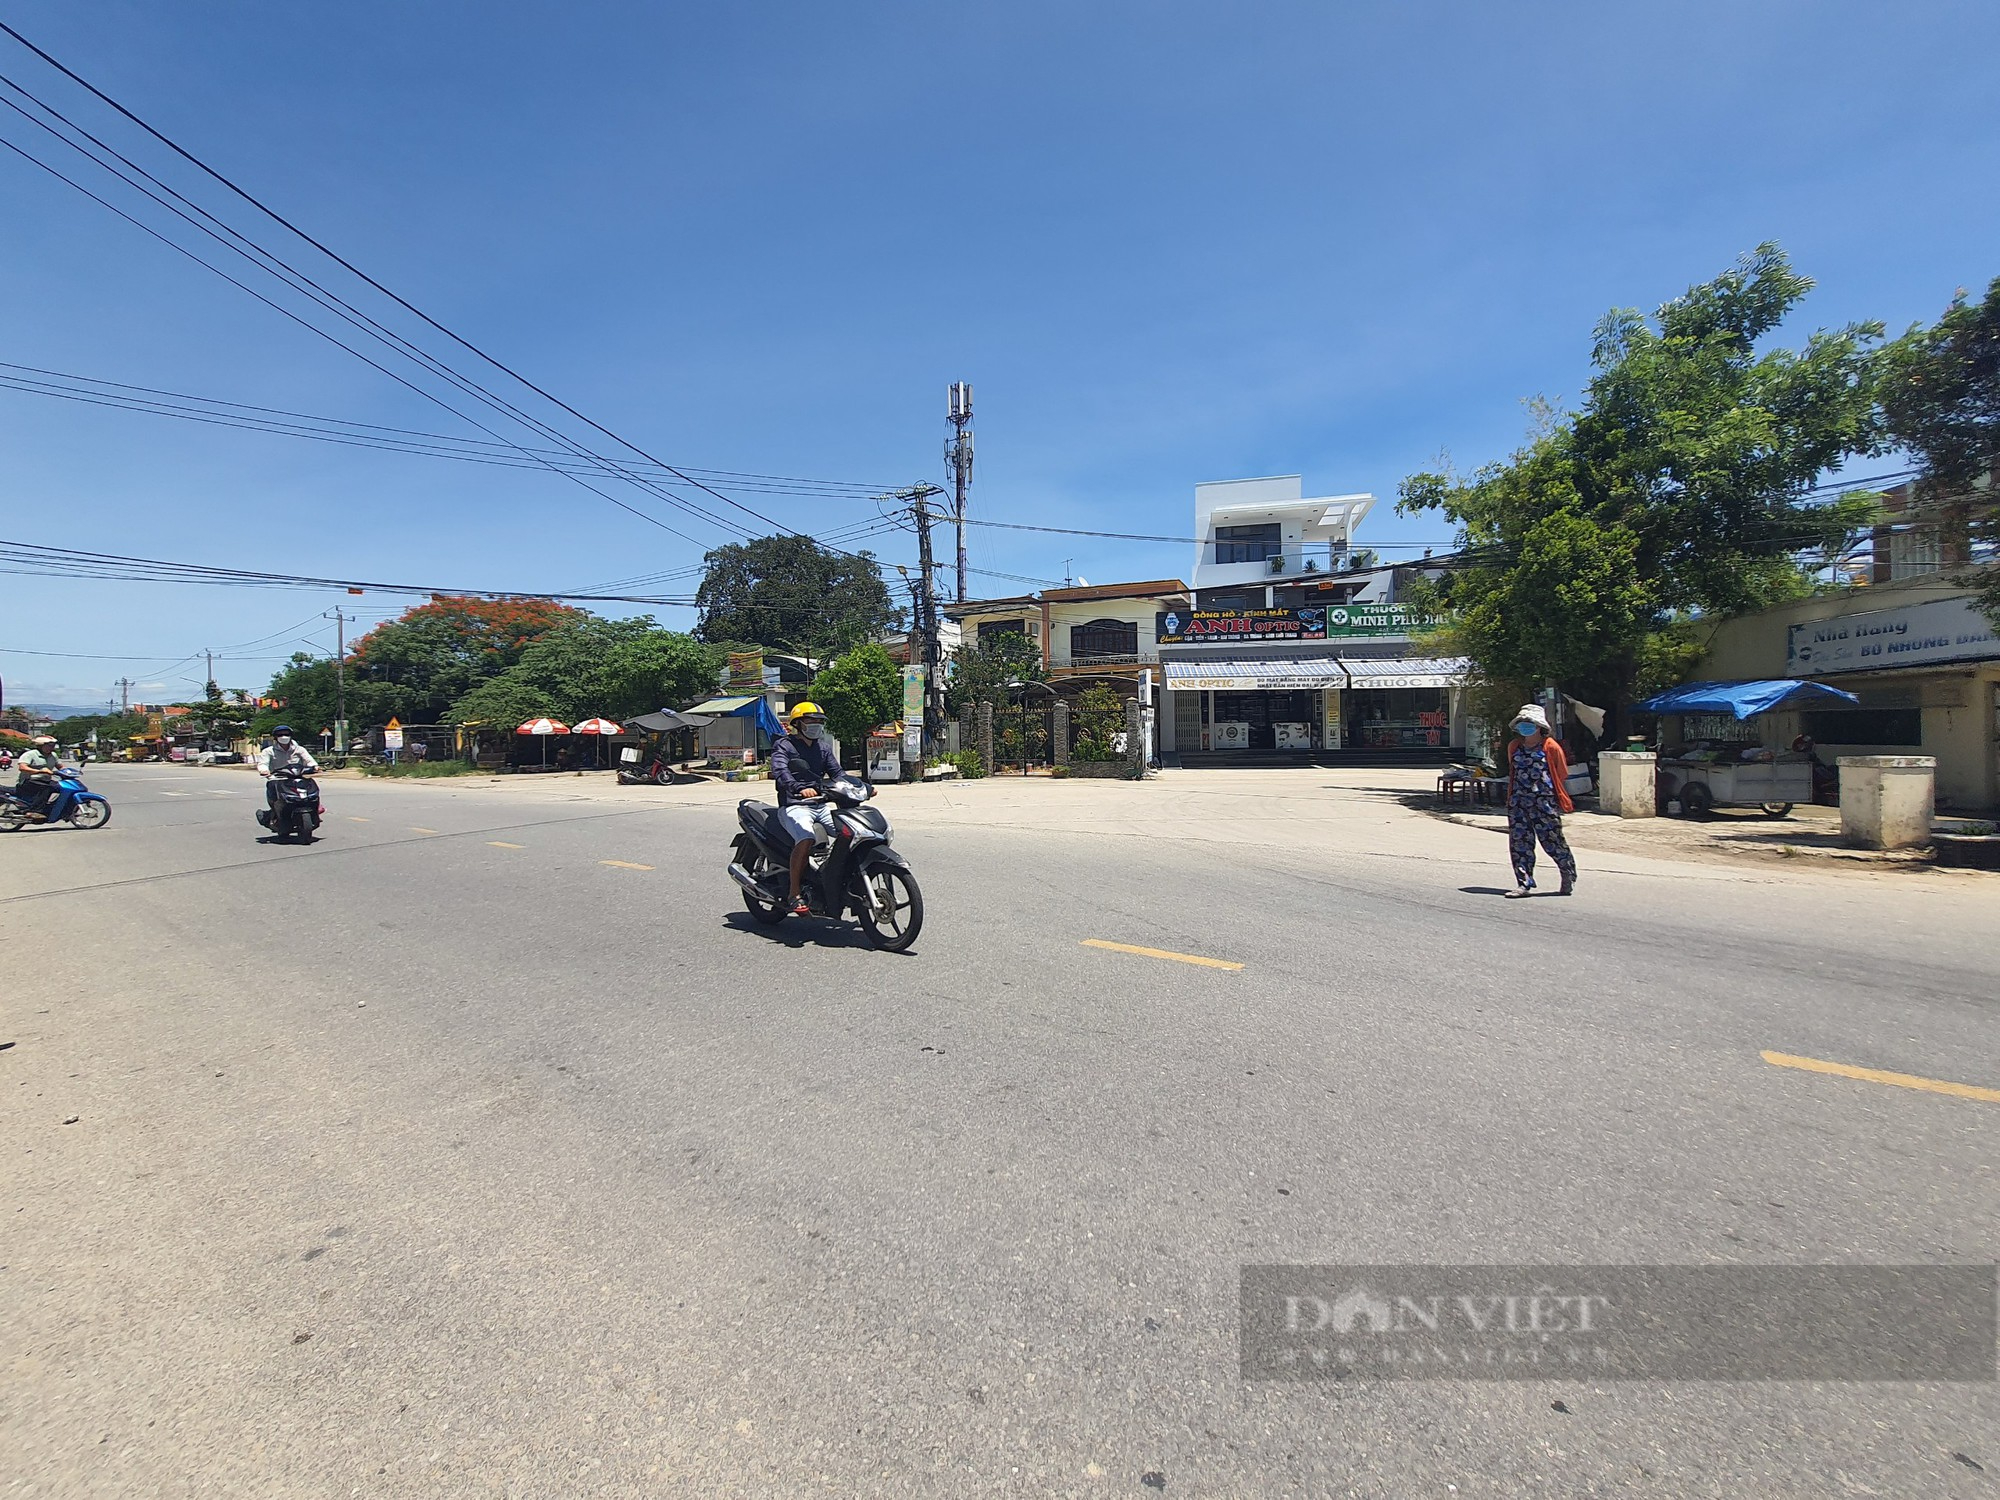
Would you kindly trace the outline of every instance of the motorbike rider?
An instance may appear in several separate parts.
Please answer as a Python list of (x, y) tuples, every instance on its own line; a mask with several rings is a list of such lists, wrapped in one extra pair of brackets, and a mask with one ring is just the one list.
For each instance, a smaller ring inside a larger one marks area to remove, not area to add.
[(809, 915), (810, 907), (802, 892), (805, 870), (821, 829), (831, 829), (832, 809), (825, 795), (825, 783), (840, 777), (842, 770), (826, 731), (826, 715), (819, 705), (807, 700), (794, 707), (788, 715), (789, 732), (774, 742), (770, 754), (771, 774), (778, 790), (780, 820), (794, 840), (789, 859), (791, 914)]
[(16, 797), (29, 811), (29, 821), (46, 822), (46, 809), (56, 790), (56, 774), (59, 769), (59, 747), (55, 737), (44, 735), (34, 737), (30, 749), (19, 756)]
[(290, 726), (280, 725), (273, 730), (272, 743), (260, 751), (257, 760), (258, 773), (266, 782), (267, 805), (275, 812), (278, 800), (278, 783), (271, 778), (276, 772), (297, 771), (305, 775), (314, 775), (320, 770), (316, 760), (303, 746), (296, 743)]

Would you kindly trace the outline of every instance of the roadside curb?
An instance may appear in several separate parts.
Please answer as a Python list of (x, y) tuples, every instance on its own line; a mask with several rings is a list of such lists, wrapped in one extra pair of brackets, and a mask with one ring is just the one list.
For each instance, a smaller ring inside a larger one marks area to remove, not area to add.
[[(1784, 843), (1761, 848), (1718, 839), (1681, 844), (1664, 841), (1649, 849), (1613, 851), (1663, 858), (1692, 858), (1713, 855), (1728, 859), (1792, 862), (1803, 860), (1823, 861), (1831, 864), (1898, 870), (1926, 870), (1940, 867), (1934, 847), (1926, 846), (1900, 850), (1864, 850)], [(1503, 834), (1508, 830), (1504, 818), (1435, 811), (1429, 816), (1458, 825)]]

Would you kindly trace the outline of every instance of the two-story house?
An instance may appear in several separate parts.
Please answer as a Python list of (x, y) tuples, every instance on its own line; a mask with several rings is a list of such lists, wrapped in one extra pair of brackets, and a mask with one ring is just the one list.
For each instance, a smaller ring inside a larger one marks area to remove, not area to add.
[(1144, 672), (1158, 673), (1160, 659), (1156, 628), (1163, 612), (1188, 609), (1191, 600), (1186, 585), (1176, 578), (1138, 582), (1050, 589), (1039, 593), (944, 606), (943, 614), (958, 624), (967, 642), (1010, 631), (1026, 635), (1037, 644), (1052, 687), (1071, 697), (1094, 685), (1105, 684), (1126, 696), (1139, 696)]

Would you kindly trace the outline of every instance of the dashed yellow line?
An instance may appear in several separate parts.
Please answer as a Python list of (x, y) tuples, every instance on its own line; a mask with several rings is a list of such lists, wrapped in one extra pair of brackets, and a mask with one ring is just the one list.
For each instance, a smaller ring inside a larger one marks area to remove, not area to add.
[(508, 849), (521, 849), (526, 847), (520, 844), (503, 841), (487, 841), (490, 846)]
[(1244, 965), (1238, 962), (1147, 947), (1094, 939), (1081, 940), (1081, 945), (1111, 951), (1232, 971), (1243, 970)]
[(1764, 1050), (1760, 1055), (1767, 1064), (1900, 1087), (1989, 1102), (2000, 1102), (2000, 1089), (1989, 1088), (1888, 1071), (1866, 1068)]
[(430, 828), (413, 826), (408, 830), (414, 833), (426, 835), (435, 835), (440, 831)]
[(650, 871), (655, 868), (649, 865), (616, 860), (599, 860), (598, 864), (612, 867), (642, 871)]
[(372, 820), (364, 817), (348, 816), (347, 821), (358, 823), (365, 823)]

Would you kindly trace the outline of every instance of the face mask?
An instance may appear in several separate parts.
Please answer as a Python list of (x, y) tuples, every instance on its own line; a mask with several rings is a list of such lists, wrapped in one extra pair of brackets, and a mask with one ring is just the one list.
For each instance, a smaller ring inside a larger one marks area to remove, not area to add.
[(1539, 726), (1529, 721), (1520, 721), (1515, 726), (1517, 733), (1524, 738), (1531, 738), (1539, 733)]
[(808, 723), (801, 726), (801, 733), (810, 740), (817, 741), (823, 739), (825, 732), (825, 726), (821, 724)]
[(280, 736), (275, 739), (276, 745), (280, 748), (290, 748), (292, 741), (290, 737), (286, 736)]

